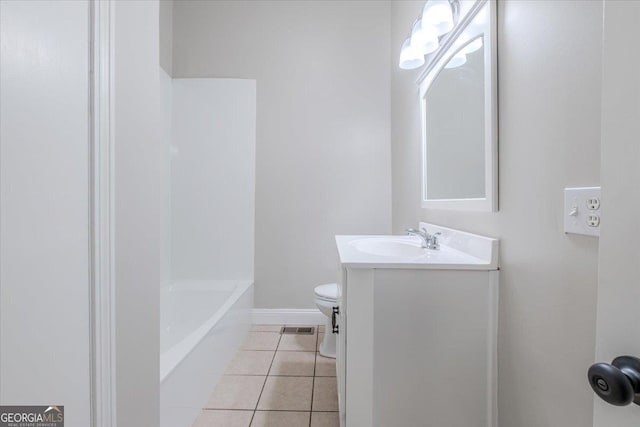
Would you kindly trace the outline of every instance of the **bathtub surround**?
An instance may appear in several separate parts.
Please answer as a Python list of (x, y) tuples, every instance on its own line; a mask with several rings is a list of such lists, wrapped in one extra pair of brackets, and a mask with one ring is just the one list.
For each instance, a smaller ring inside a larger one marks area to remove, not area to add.
[[(499, 361), (499, 425), (525, 427), (554, 426), (592, 426), (592, 393), (585, 381), (586, 369), (593, 361), (598, 244), (595, 238), (563, 235), (563, 187), (599, 185), (600, 155), (600, 104), (602, 1), (511, 1), (498, 2), (499, 132), (499, 212), (484, 214), (420, 209), (420, 125), (415, 73), (392, 67), (393, 230), (396, 234), (422, 220), (500, 238), (501, 246)], [(406, 33), (406, 23), (416, 16), (423, 2), (393, 1), (392, 6), (392, 58), (397, 58)]]
[(171, 79), (162, 70), (163, 101), (171, 103), (164, 109), (170, 123), (170, 147), (166, 147), (170, 160), (170, 201), (166, 205), (170, 225), (164, 228), (171, 247), (167, 258), (170, 281), (161, 288), (160, 321), (160, 427), (190, 426), (208, 397), (209, 388), (218, 381), (225, 367), (246, 336), (252, 320), (254, 263), (255, 155), (256, 82), (249, 79)]
[(172, 79), (171, 222), (171, 280), (211, 280), (230, 279), (254, 280), (255, 149), (256, 145), (256, 81), (248, 79)]
[(335, 281), (338, 260), (332, 235), (344, 233), (383, 234), (391, 232), (391, 202), (389, 128), (389, 81), (391, 57), (389, 47), (389, 2), (383, 1), (177, 1), (173, 8), (173, 78), (225, 77), (255, 79), (257, 84), (256, 211), (256, 307), (263, 309), (297, 308), (314, 309), (313, 288), (319, 284)]

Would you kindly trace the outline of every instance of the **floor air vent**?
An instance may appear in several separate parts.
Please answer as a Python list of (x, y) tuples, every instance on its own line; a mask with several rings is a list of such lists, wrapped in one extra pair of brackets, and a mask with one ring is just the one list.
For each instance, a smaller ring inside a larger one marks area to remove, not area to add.
[(283, 334), (290, 334), (309, 335), (313, 335), (315, 332), (315, 327), (282, 327), (280, 333)]

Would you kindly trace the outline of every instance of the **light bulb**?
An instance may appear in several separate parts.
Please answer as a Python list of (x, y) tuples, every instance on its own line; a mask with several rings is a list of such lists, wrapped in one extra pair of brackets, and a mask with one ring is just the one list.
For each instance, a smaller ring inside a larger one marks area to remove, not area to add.
[(464, 52), (460, 51), (453, 56), (445, 66), (446, 69), (456, 68), (465, 64), (467, 60), (466, 54)]
[(453, 29), (454, 24), (453, 21), (453, 12), (450, 4), (448, 0), (429, 0), (424, 7), (422, 17), (422, 22), (424, 27), (432, 27), (438, 36), (445, 34)]
[(418, 68), (423, 65), (425, 61), (424, 57), (421, 53), (411, 46), (411, 39), (407, 38), (404, 42), (402, 46), (400, 54), (399, 67), (402, 69), (414, 69)]
[(412, 31), (410, 44), (412, 48), (424, 55), (431, 53), (438, 49), (439, 45), (438, 37), (435, 31), (432, 27), (423, 27), (421, 19), (418, 19), (414, 25)]

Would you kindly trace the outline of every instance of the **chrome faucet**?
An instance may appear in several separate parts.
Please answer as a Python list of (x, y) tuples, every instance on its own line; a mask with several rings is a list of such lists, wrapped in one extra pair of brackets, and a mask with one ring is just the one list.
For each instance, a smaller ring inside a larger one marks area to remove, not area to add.
[(442, 233), (441, 232), (437, 232), (433, 234), (429, 234), (425, 228), (421, 228), (420, 230), (416, 230), (412, 228), (406, 229), (407, 235), (414, 235), (420, 237), (422, 241), (422, 247), (433, 250), (439, 250), (440, 245), (438, 238)]

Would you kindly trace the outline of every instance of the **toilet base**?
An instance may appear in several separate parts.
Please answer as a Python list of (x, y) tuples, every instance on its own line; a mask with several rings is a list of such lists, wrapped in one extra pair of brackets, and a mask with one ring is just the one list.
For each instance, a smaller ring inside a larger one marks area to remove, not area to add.
[(336, 336), (332, 332), (332, 326), (331, 321), (328, 317), (325, 323), (325, 330), (324, 337), (319, 347), (319, 352), (321, 356), (329, 358), (336, 358)]

